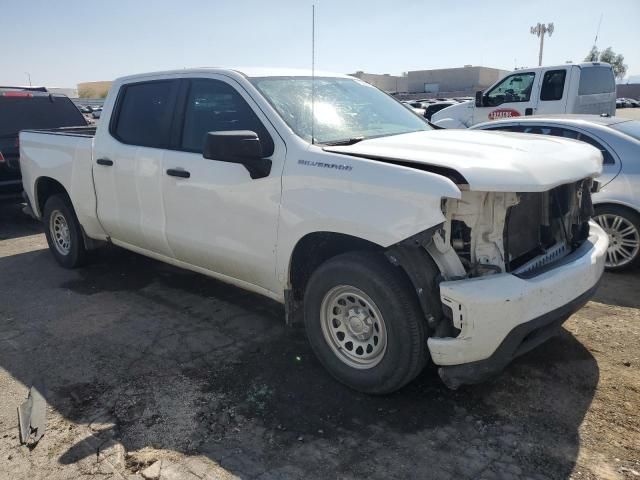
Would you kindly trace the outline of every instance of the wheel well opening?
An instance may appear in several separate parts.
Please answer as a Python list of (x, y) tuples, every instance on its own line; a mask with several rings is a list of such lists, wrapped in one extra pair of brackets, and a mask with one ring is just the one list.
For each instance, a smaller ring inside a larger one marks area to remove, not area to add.
[(38, 178), (36, 185), (36, 194), (37, 204), (40, 215), (42, 215), (46, 201), (53, 195), (58, 194), (63, 194), (69, 196), (63, 185), (54, 179), (47, 177)]
[(383, 247), (372, 242), (353, 236), (332, 232), (314, 232), (303, 237), (297, 244), (293, 251), (289, 271), (289, 279), (294, 301), (301, 301), (308, 281), (313, 273), (322, 263), (335, 256), (352, 251), (382, 251)]

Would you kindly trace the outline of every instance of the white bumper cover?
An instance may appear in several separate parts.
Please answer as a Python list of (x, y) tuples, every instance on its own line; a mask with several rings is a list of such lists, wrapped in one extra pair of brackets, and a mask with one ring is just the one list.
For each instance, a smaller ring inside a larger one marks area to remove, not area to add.
[(517, 326), (533, 320), (568, 304), (595, 286), (603, 274), (608, 238), (605, 232), (591, 221), (589, 239), (577, 250), (560, 261), (559, 265), (531, 278), (520, 278), (508, 273), (494, 275), (473, 279), (444, 282), (440, 284), (441, 301), (452, 309), (454, 325), (462, 330), (457, 338), (429, 338), (428, 345), (434, 363), (441, 366), (458, 365), (483, 360), (490, 357), (510, 332)]

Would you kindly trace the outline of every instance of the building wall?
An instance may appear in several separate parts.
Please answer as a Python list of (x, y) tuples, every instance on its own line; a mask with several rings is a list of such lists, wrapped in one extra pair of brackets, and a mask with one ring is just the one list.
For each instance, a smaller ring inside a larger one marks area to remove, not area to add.
[(99, 81), (95, 82), (86, 82), (78, 84), (78, 95), (82, 98), (103, 98), (106, 94), (111, 86), (112, 82), (110, 81)]
[(406, 76), (396, 76), (385, 74), (372, 74), (359, 71), (350, 75), (360, 79), (386, 92), (392, 93), (393, 92), (407, 92), (408, 85)]
[(620, 84), (616, 85), (617, 98), (627, 98), (640, 99), (640, 83), (633, 84)]
[(477, 90), (481, 90), (486, 88), (507, 74), (508, 71), (484, 67), (465, 66), (467, 67), (445, 69), (410, 71), (408, 73), (408, 91), (412, 93), (425, 92), (425, 84), (429, 84), (432, 89), (430, 93), (436, 94), (446, 92), (467, 92), (471, 94)]

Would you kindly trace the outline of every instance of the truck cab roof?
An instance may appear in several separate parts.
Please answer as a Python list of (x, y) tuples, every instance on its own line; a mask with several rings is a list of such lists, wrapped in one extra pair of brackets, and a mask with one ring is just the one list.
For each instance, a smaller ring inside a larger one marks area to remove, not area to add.
[(188, 76), (194, 74), (213, 74), (240, 75), (247, 78), (278, 77), (331, 77), (355, 79), (353, 77), (340, 73), (316, 70), (313, 73), (311, 69), (288, 68), (245, 67), (199, 67), (194, 68), (160, 71), (140, 74), (136, 74), (118, 78), (115, 82), (122, 83), (130, 83), (137, 80), (176, 74)]

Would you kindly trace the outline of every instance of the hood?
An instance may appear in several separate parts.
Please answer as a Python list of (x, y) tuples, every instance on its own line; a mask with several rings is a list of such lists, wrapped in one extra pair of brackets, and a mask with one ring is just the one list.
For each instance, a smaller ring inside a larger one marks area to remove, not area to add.
[(464, 128), (470, 126), (475, 102), (471, 101), (468, 101), (452, 105), (441, 110), (433, 114), (430, 121), (437, 124), (444, 120), (457, 120), (460, 124), (453, 127), (450, 125), (442, 125), (446, 128)]
[(602, 155), (597, 149), (585, 143), (561, 138), (529, 134), (460, 130), (432, 130), (370, 139), (348, 146), (325, 146), (326, 151), (391, 162), (395, 161), (434, 167), (434, 171), (444, 168), (453, 170), (463, 176), (471, 190), (481, 191), (530, 192), (546, 191), (560, 185), (599, 175), (602, 169)]

